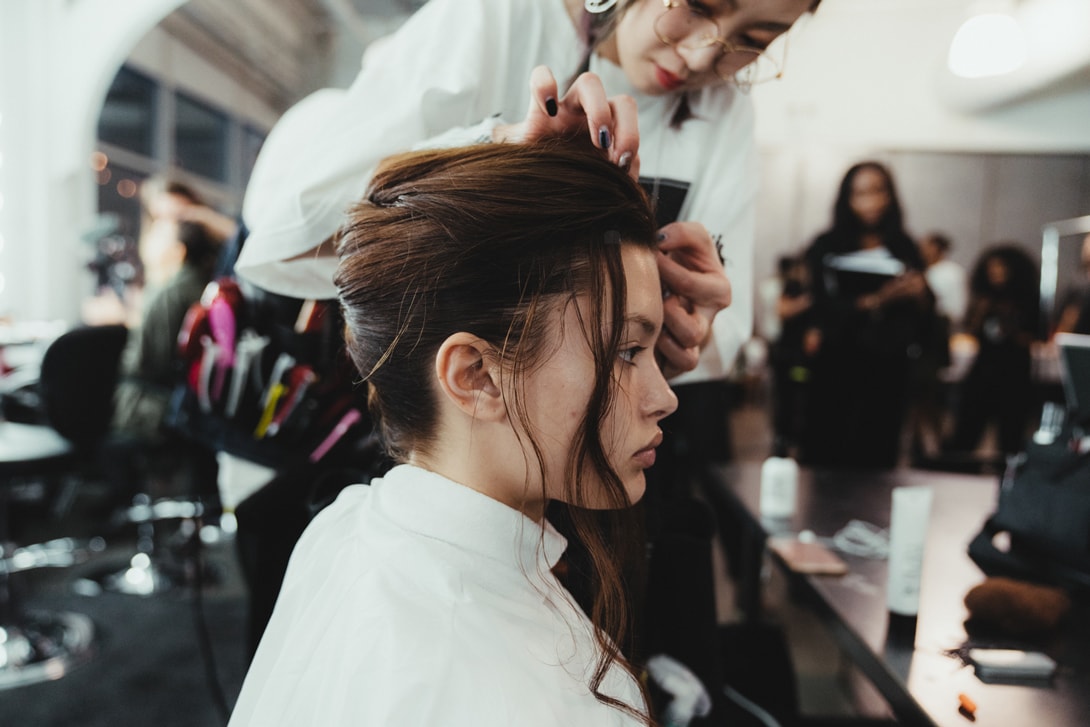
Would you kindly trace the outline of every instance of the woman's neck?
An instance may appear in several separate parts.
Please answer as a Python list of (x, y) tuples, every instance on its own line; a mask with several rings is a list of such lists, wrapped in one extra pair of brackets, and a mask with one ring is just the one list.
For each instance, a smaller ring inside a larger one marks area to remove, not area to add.
[(876, 232), (864, 232), (860, 238), (860, 249), (865, 250), (870, 250), (879, 248), (884, 246), (882, 234)]
[(541, 522), (544, 517), (545, 503), (543, 499), (528, 496), (528, 489), (525, 483), (505, 472), (498, 472), (493, 464), (496, 459), (495, 453), (473, 452), (464, 448), (445, 451), (441, 446), (432, 452), (413, 451), (409, 455), (407, 463), (438, 474), (454, 482), (481, 493), (522, 513), (536, 522)]

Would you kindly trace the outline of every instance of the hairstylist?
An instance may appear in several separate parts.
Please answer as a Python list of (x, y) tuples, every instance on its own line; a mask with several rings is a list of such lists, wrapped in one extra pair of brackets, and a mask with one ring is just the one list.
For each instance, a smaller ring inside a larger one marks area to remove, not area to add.
[[(377, 160), (392, 152), (425, 145), (453, 146), (485, 140), (523, 140), (586, 129), (616, 164), (629, 165), (656, 197), (659, 225), (685, 219), (699, 223), (664, 226), (660, 272), (672, 295), (666, 306), (666, 330), (658, 345), (667, 372), (676, 384), (724, 377), (752, 327), (751, 273), (757, 166), (751, 102), (737, 86), (776, 76), (776, 57), (763, 51), (817, 0), (622, 0), (618, 3), (571, 0), (431, 0), (367, 58), (349, 90), (320, 90), (289, 111), (268, 138), (254, 170), (242, 214), (251, 233), (237, 265), (238, 272), (264, 288), (299, 298), (332, 298), (335, 258), (328, 238), (341, 226), (346, 208), (363, 193)], [(720, 244), (721, 265), (712, 240)]]

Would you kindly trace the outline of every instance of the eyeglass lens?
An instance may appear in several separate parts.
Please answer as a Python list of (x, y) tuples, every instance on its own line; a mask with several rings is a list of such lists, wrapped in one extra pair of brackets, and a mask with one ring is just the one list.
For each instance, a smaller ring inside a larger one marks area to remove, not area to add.
[(656, 22), (656, 32), (663, 43), (692, 50), (708, 49), (718, 45), (715, 71), (722, 79), (748, 85), (778, 78), (780, 70), (772, 59), (757, 49), (742, 47), (719, 38), (719, 27), (714, 20), (692, 9), (683, 1), (669, 4)]

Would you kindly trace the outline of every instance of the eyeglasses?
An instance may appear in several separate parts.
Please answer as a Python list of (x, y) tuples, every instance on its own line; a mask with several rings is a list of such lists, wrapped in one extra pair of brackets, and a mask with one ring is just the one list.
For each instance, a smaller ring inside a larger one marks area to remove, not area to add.
[(655, 22), (655, 32), (661, 42), (672, 47), (680, 47), (690, 51), (710, 51), (715, 53), (714, 71), (722, 80), (734, 83), (745, 90), (755, 84), (780, 78), (782, 74), (782, 66), (761, 49), (733, 43), (719, 37), (719, 28), (715, 20), (688, 0), (663, 0), (665, 9)]

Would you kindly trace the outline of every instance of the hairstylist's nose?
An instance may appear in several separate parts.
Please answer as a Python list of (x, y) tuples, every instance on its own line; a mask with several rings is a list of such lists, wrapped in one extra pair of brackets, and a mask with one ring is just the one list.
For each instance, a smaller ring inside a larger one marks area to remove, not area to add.
[(719, 47), (715, 45), (706, 47), (696, 48), (678, 47), (678, 51), (689, 70), (694, 73), (700, 73), (712, 70), (714, 67), (719, 55)]

